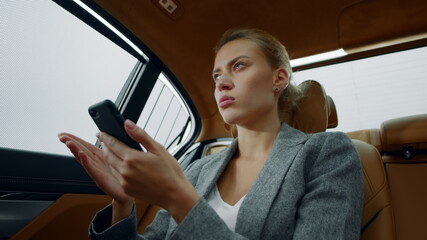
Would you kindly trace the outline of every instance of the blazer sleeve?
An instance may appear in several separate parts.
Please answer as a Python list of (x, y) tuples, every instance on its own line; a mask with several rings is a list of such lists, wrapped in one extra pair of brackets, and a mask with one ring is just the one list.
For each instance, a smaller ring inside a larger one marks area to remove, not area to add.
[[(119, 221), (111, 226), (112, 210), (111, 204), (98, 212), (96, 214), (89, 226), (89, 238), (92, 240), (102, 240), (125, 239), (166, 239), (167, 232), (171, 219), (170, 215), (164, 209), (160, 209), (152, 223), (146, 228), (143, 235), (138, 234), (137, 229), (137, 223), (135, 205), (133, 208), (131, 214), (127, 217)], [(195, 165), (194, 163), (189, 166), (185, 172), (187, 172)]]
[[(207, 203), (205, 199), (201, 198), (178, 226), (164, 208), (158, 212), (154, 220), (145, 230), (143, 235), (137, 234), (137, 222), (135, 214), (135, 209), (133, 209), (131, 215), (111, 226), (112, 209), (111, 204), (96, 214), (90, 225), (89, 230), (90, 239), (95, 240), (130, 239), (201, 239), (211, 240), (222, 239), (247, 239), (242, 236), (230, 230), (227, 226), (211, 206)], [(185, 171), (186, 176), (193, 185), (198, 181), (200, 171), (203, 166), (202, 158), (190, 165)], [(168, 231), (171, 225), (175, 226), (171, 232)]]
[(130, 215), (111, 226), (112, 210), (111, 204), (109, 205), (97, 213), (89, 226), (89, 238), (93, 240), (102, 240), (125, 239), (165, 239), (166, 234), (169, 221), (169, 216), (166, 211), (162, 210), (159, 211), (149, 230), (148, 229), (144, 235), (139, 235), (137, 232), (137, 223), (135, 207), (133, 209)]
[[(112, 213), (112, 207), (111, 204), (98, 212), (96, 214), (89, 226), (89, 238), (92, 240), (102, 240), (125, 239), (166, 239), (167, 232), (171, 218), (169, 214), (164, 209), (160, 209), (152, 223), (146, 228), (143, 235), (138, 234), (137, 229), (137, 223), (135, 205), (133, 208), (131, 214), (127, 217), (119, 221), (113, 225), (111, 225)], [(190, 169), (193, 169), (193, 166), (197, 166), (196, 162), (190, 165), (185, 172), (188, 173)], [(193, 172), (193, 177), (197, 176), (193, 170), (189, 173)]]
[(303, 239), (359, 239), (360, 231), (361, 218), (363, 206), (363, 178), (359, 156), (352, 143), (345, 134), (338, 132), (328, 133), (317, 134), (307, 141), (306, 146), (310, 149), (306, 161), (305, 171), (306, 192), (301, 200), (297, 213), (295, 225), (294, 239), (302, 240)]

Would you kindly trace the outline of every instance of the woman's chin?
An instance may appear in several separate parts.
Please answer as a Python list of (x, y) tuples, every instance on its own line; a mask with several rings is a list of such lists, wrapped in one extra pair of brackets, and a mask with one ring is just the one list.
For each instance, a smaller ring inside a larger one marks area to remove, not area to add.
[(238, 125), (241, 121), (235, 116), (223, 116), (223, 118), (224, 122), (228, 124), (229, 125)]
[(226, 124), (230, 125), (234, 125), (238, 123), (237, 122), (235, 119), (231, 118), (227, 118), (223, 116), (223, 120)]
[(230, 125), (239, 125), (246, 122), (247, 121), (252, 117), (248, 114), (240, 111), (240, 112), (233, 110), (234, 111), (229, 111), (232, 109), (226, 109), (221, 111), (220, 111), (222, 118), (224, 122)]

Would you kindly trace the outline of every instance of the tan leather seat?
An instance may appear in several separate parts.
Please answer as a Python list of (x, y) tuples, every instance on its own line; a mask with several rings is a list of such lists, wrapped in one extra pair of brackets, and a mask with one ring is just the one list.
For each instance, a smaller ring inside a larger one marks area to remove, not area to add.
[(385, 152), (389, 153), (398, 152), (406, 149), (411, 150), (411, 149), (416, 152), (419, 150), (427, 150), (427, 114), (421, 114), (419, 115), (410, 116), (389, 120), (384, 122), (381, 126), (381, 138)]
[(364, 209), (361, 228), (361, 239), (366, 240), (391, 240), (396, 239), (395, 225), (394, 220), (391, 197), (386, 175), (381, 157), (377, 149), (372, 145), (359, 140), (352, 140), (359, 154), (361, 160), (364, 178)]
[(393, 203), (393, 208), (396, 224), (396, 229), (397, 239), (407, 240), (408, 239), (415, 240), (420, 239), (427, 239), (427, 190), (426, 186), (427, 182), (427, 114), (411, 116), (385, 121), (381, 127), (381, 138), (383, 149), (383, 161), (385, 165)]
[(346, 133), (349, 138), (354, 139), (356, 139), (370, 144), (376, 147), (380, 153), (383, 151), (380, 134), (380, 129), (376, 128), (371, 128), (373, 129), (367, 129), (349, 132)]
[(293, 127), (307, 133), (323, 132), (327, 129), (338, 127), (338, 118), (335, 104), (332, 98), (327, 95), (322, 85), (318, 82), (314, 80), (307, 80), (298, 85), (299, 88), (303, 97), (299, 100), (298, 106), (292, 113), (290, 120), (286, 121)]
[[(352, 140), (359, 154), (362, 165), (364, 177), (364, 190), (365, 198), (364, 209), (361, 228), (361, 239), (366, 240), (393, 240), (396, 236), (392, 205), (389, 188), (383, 163), (380, 155), (376, 147), (380, 147), (379, 130), (376, 134), (376, 146), (357, 140)], [(328, 128), (335, 128), (338, 124), (337, 110), (332, 98), (326, 95), (325, 91), (321, 84), (313, 80), (309, 80), (300, 84), (299, 86), (305, 95), (301, 100), (297, 110), (292, 117), (291, 126), (304, 132), (311, 133), (324, 131)]]
[(338, 121), (337, 110), (335, 104), (333, 100), (330, 96), (327, 96), (328, 110), (329, 110), (328, 119), (328, 123), (327, 127), (328, 129), (335, 128), (338, 126)]
[(324, 89), (322, 85), (316, 81), (312, 80), (307, 80), (298, 85), (303, 97), (299, 101), (297, 108), (292, 111), (291, 116), (283, 116), (281, 120), (284, 120), (291, 126), (299, 130), (307, 133), (311, 133), (322, 132), (326, 130), (328, 126), (328, 120), (330, 112), (329, 107), (327, 96)]

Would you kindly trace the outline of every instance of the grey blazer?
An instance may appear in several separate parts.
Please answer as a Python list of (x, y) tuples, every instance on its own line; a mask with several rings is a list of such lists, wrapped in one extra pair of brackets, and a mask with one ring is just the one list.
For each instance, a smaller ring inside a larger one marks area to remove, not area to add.
[(187, 177), (202, 197), (178, 226), (165, 210), (160, 210), (152, 224), (145, 231), (143, 235), (137, 235), (135, 213), (110, 227), (111, 207), (107, 207), (96, 215), (89, 229), (91, 239), (308, 239), (359, 239), (363, 202), (363, 179), (359, 157), (353, 145), (345, 134), (338, 132), (330, 132), (314, 134), (306, 134), (292, 128), (286, 124), (282, 124), (281, 130), (277, 136), (269, 156), (258, 177), (241, 205), (237, 218), (236, 231), (232, 232), (205, 200), (237, 148), (237, 140), (221, 152), (198, 160), (188, 167), (185, 172)]

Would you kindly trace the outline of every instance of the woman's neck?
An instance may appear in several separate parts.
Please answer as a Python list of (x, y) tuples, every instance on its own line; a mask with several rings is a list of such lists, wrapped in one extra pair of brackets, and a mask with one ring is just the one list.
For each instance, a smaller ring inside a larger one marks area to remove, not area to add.
[(281, 124), (278, 118), (268, 122), (264, 122), (256, 125), (250, 126), (237, 126), (238, 134), (239, 138), (238, 143), (238, 156), (244, 159), (251, 160), (262, 159), (270, 153), (273, 143), (280, 129)]

